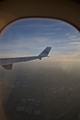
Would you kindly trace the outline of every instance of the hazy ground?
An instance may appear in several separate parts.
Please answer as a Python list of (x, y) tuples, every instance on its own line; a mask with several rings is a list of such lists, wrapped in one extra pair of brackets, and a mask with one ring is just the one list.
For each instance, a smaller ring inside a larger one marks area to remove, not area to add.
[[(73, 119), (74, 120), (78, 119), (78, 117), (80, 109), (80, 64), (78, 63), (67, 63), (61, 64), (58, 62), (50, 63), (46, 63), (42, 62), (40, 65), (39, 62), (34, 61), (36, 62), (29, 62), (20, 64), (16, 64), (14, 65), (12, 70), (11, 71), (7, 71), (3, 68), (0, 67), (0, 102), (1, 106), (0, 113), (1, 113), (0, 117), (4, 117), (3, 116), (8, 119), (11, 120), (11, 119), (16, 120), (17, 118), (18, 117), (14, 115), (16, 107), (17, 107), (17, 101), (21, 101), (23, 99), (28, 99), (30, 98), (41, 101), (40, 102), (41, 112), (41, 119), (46, 120), (57, 120), (55, 119), (64, 120), (69, 120)], [(24, 119), (25, 120), (27, 118), (23, 116), (17, 119), (20, 119), (20, 120)], [(37, 119), (35, 118), (30, 116), (28, 119)]]

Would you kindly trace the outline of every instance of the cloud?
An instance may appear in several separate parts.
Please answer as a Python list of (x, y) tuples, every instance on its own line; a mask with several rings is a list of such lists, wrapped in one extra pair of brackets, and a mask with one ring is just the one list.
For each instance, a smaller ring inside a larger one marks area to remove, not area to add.
[(67, 36), (71, 34), (70, 33), (66, 33)]
[(71, 35), (68, 37), (72, 40), (80, 40), (80, 37), (79, 37), (75, 35)]
[(44, 25), (36, 24), (30, 25), (32, 24), (28, 24), (26, 25), (22, 25), (16, 26), (12, 26), (10, 27), (14, 29), (15, 28), (21, 28), (34, 27), (43, 27), (41, 28), (46, 27), (51, 27), (51, 25)]
[(78, 52), (71, 54), (64, 55), (66, 54), (58, 54), (60, 53), (55, 54), (51, 54), (49, 60), (50, 61), (80, 61), (80, 53), (76, 53)]
[(80, 42), (71, 42), (68, 44), (73, 45), (79, 45), (80, 47)]
[(45, 30), (50, 31), (57, 31), (63, 29), (59, 27), (50, 26), (52, 27), (47, 28), (49, 29), (46, 28)]
[(19, 55), (24, 56), (28, 54), (29, 55), (36, 55), (40, 53), (44, 48), (48, 46), (49, 39), (45, 37), (35, 37), (33, 38), (28, 38), (28, 40), (25, 39), (27, 38), (23, 39), (22, 38), (19, 40), (17, 40), (11, 43), (6, 43), (0, 44), (0, 57), (3, 56), (7, 57), (5, 56), (12, 56), (10, 55), (15, 56), (21, 56)]
[(5, 44), (1, 44), (0, 46), (0, 50), (7, 50), (5, 51), (10, 50), (12, 52), (11, 50), (16, 51), (20, 50), (21, 51), (26, 51), (24, 50), (31, 51), (37, 50), (37, 53), (40, 49), (41, 50), (45, 48), (43, 47), (50, 46), (53, 48), (53, 52), (56, 51), (54, 52), (58, 51), (56, 52), (60, 53), (58, 52), (66, 54), (67, 52), (67, 54), (72, 53), (75, 51), (76, 51), (80, 50), (80, 44), (78, 42), (74, 43), (76, 42), (71, 42), (65, 43), (65, 41), (63, 46), (63, 42), (60, 40), (52, 40), (51, 38), (43, 37), (35, 37), (31, 38), (27, 38), (27, 41), (25, 37), (25, 39), (20, 38), (22, 39), (14, 41), (14, 44), (13, 41), (11, 45), (11, 43), (9, 44), (10, 43)]
[(73, 49), (79, 51), (80, 53), (80, 42), (70, 42), (71, 43), (68, 43), (70, 49), (71, 47), (72, 51)]
[(75, 33), (70, 34), (72, 33), (66, 33), (66, 36), (68, 36), (70, 40), (77, 41), (79, 41), (80, 39), (80, 34), (77, 32), (73, 32)]
[(47, 33), (43, 33), (43, 35), (52, 35), (57, 33), (54, 32), (45, 32)]
[[(7, 55), (8, 54), (13, 56), (18, 55), (20, 56), (28, 54), (28, 55), (35, 54), (35, 55), (37, 54), (45, 48), (45, 47), (50, 46), (52, 47), (52, 49), (50, 53), (52, 57), (56, 60), (60, 60), (59, 59), (63, 60), (74, 59), (72, 58), (76, 59), (79, 58), (80, 46), (80, 35), (74, 30), (72, 30), (71, 26), (67, 25), (64, 21), (64, 23), (61, 21), (54, 22), (47, 24), (49, 23), (45, 22), (42, 21), (40, 25), (38, 22), (34, 22), (28, 24), (26, 20), (26, 22), (27, 24), (23, 24), (17, 25), (17, 24), (10, 26), (12, 28), (7, 32), (9, 33), (5, 35), (0, 39), (3, 39), (3, 42), (0, 42), (0, 50), (1, 54)], [(21, 28), (27, 28), (23, 30), (21, 32)], [(17, 29), (15, 28), (19, 28), (16, 32), (15, 30)], [(11, 30), (11, 34), (9, 34), (10, 32)], [(27, 29), (27, 31), (26, 33), (26, 29)], [(33, 21), (33, 19), (31, 20)], [(52, 19), (51, 21), (53, 21)], [(54, 21), (56, 21), (55, 19)], [(13, 29), (14, 27), (14, 31)], [(28, 29), (29, 27), (29, 31)], [(20, 32), (19, 30), (20, 29)]]

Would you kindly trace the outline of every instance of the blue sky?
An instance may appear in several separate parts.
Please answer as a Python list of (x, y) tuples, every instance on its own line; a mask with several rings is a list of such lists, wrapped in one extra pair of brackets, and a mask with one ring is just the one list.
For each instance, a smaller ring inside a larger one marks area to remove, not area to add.
[(50, 46), (52, 47), (52, 49), (50, 53), (50, 57), (48, 60), (52, 61), (55, 60), (59, 60), (63, 61), (68, 60), (66, 61), (73, 60), (80, 60), (80, 34), (74, 27), (67, 23), (59, 20), (49, 19), (42, 19), (36, 18), (38, 19), (25, 19), (19, 20), (11, 24), (7, 27), (3, 33), (0, 38), (0, 57), (10, 57), (25, 56), (38, 55), (45, 47)]

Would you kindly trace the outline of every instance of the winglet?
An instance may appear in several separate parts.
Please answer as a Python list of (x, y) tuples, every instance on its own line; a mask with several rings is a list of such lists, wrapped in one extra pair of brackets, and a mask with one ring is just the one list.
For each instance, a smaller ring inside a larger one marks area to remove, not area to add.
[(42, 57), (47, 57), (51, 49), (51, 47), (47, 47), (39, 54), (38, 58), (39, 57), (40, 60)]

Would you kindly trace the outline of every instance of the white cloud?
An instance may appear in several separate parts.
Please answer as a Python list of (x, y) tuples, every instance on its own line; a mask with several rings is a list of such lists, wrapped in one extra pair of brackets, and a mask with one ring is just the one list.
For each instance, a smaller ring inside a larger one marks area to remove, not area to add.
[(43, 35), (52, 35), (57, 33), (54, 32), (45, 32), (47, 33), (43, 33)]
[(75, 35), (71, 35), (68, 37), (72, 40), (80, 40), (80, 37), (78, 37)]
[(63, 29), (59, 27), (53, 28), (55, 27), (51, 25), (51, 27), (47, 29), (47, 28), (44, 30), (53, 31), (57, 31)]
[(73, 45), (80, 45), (80, 42), (71, 42), (68, 44)]
[(66, 33), (67, 36), (71, 34), (70, 33)]
[(66, 34), (69, 38), (71, 40), (76, 41), (80, 40), (80, 34), (76, 32), (72, 34), (70, 33), (66, 33)]

